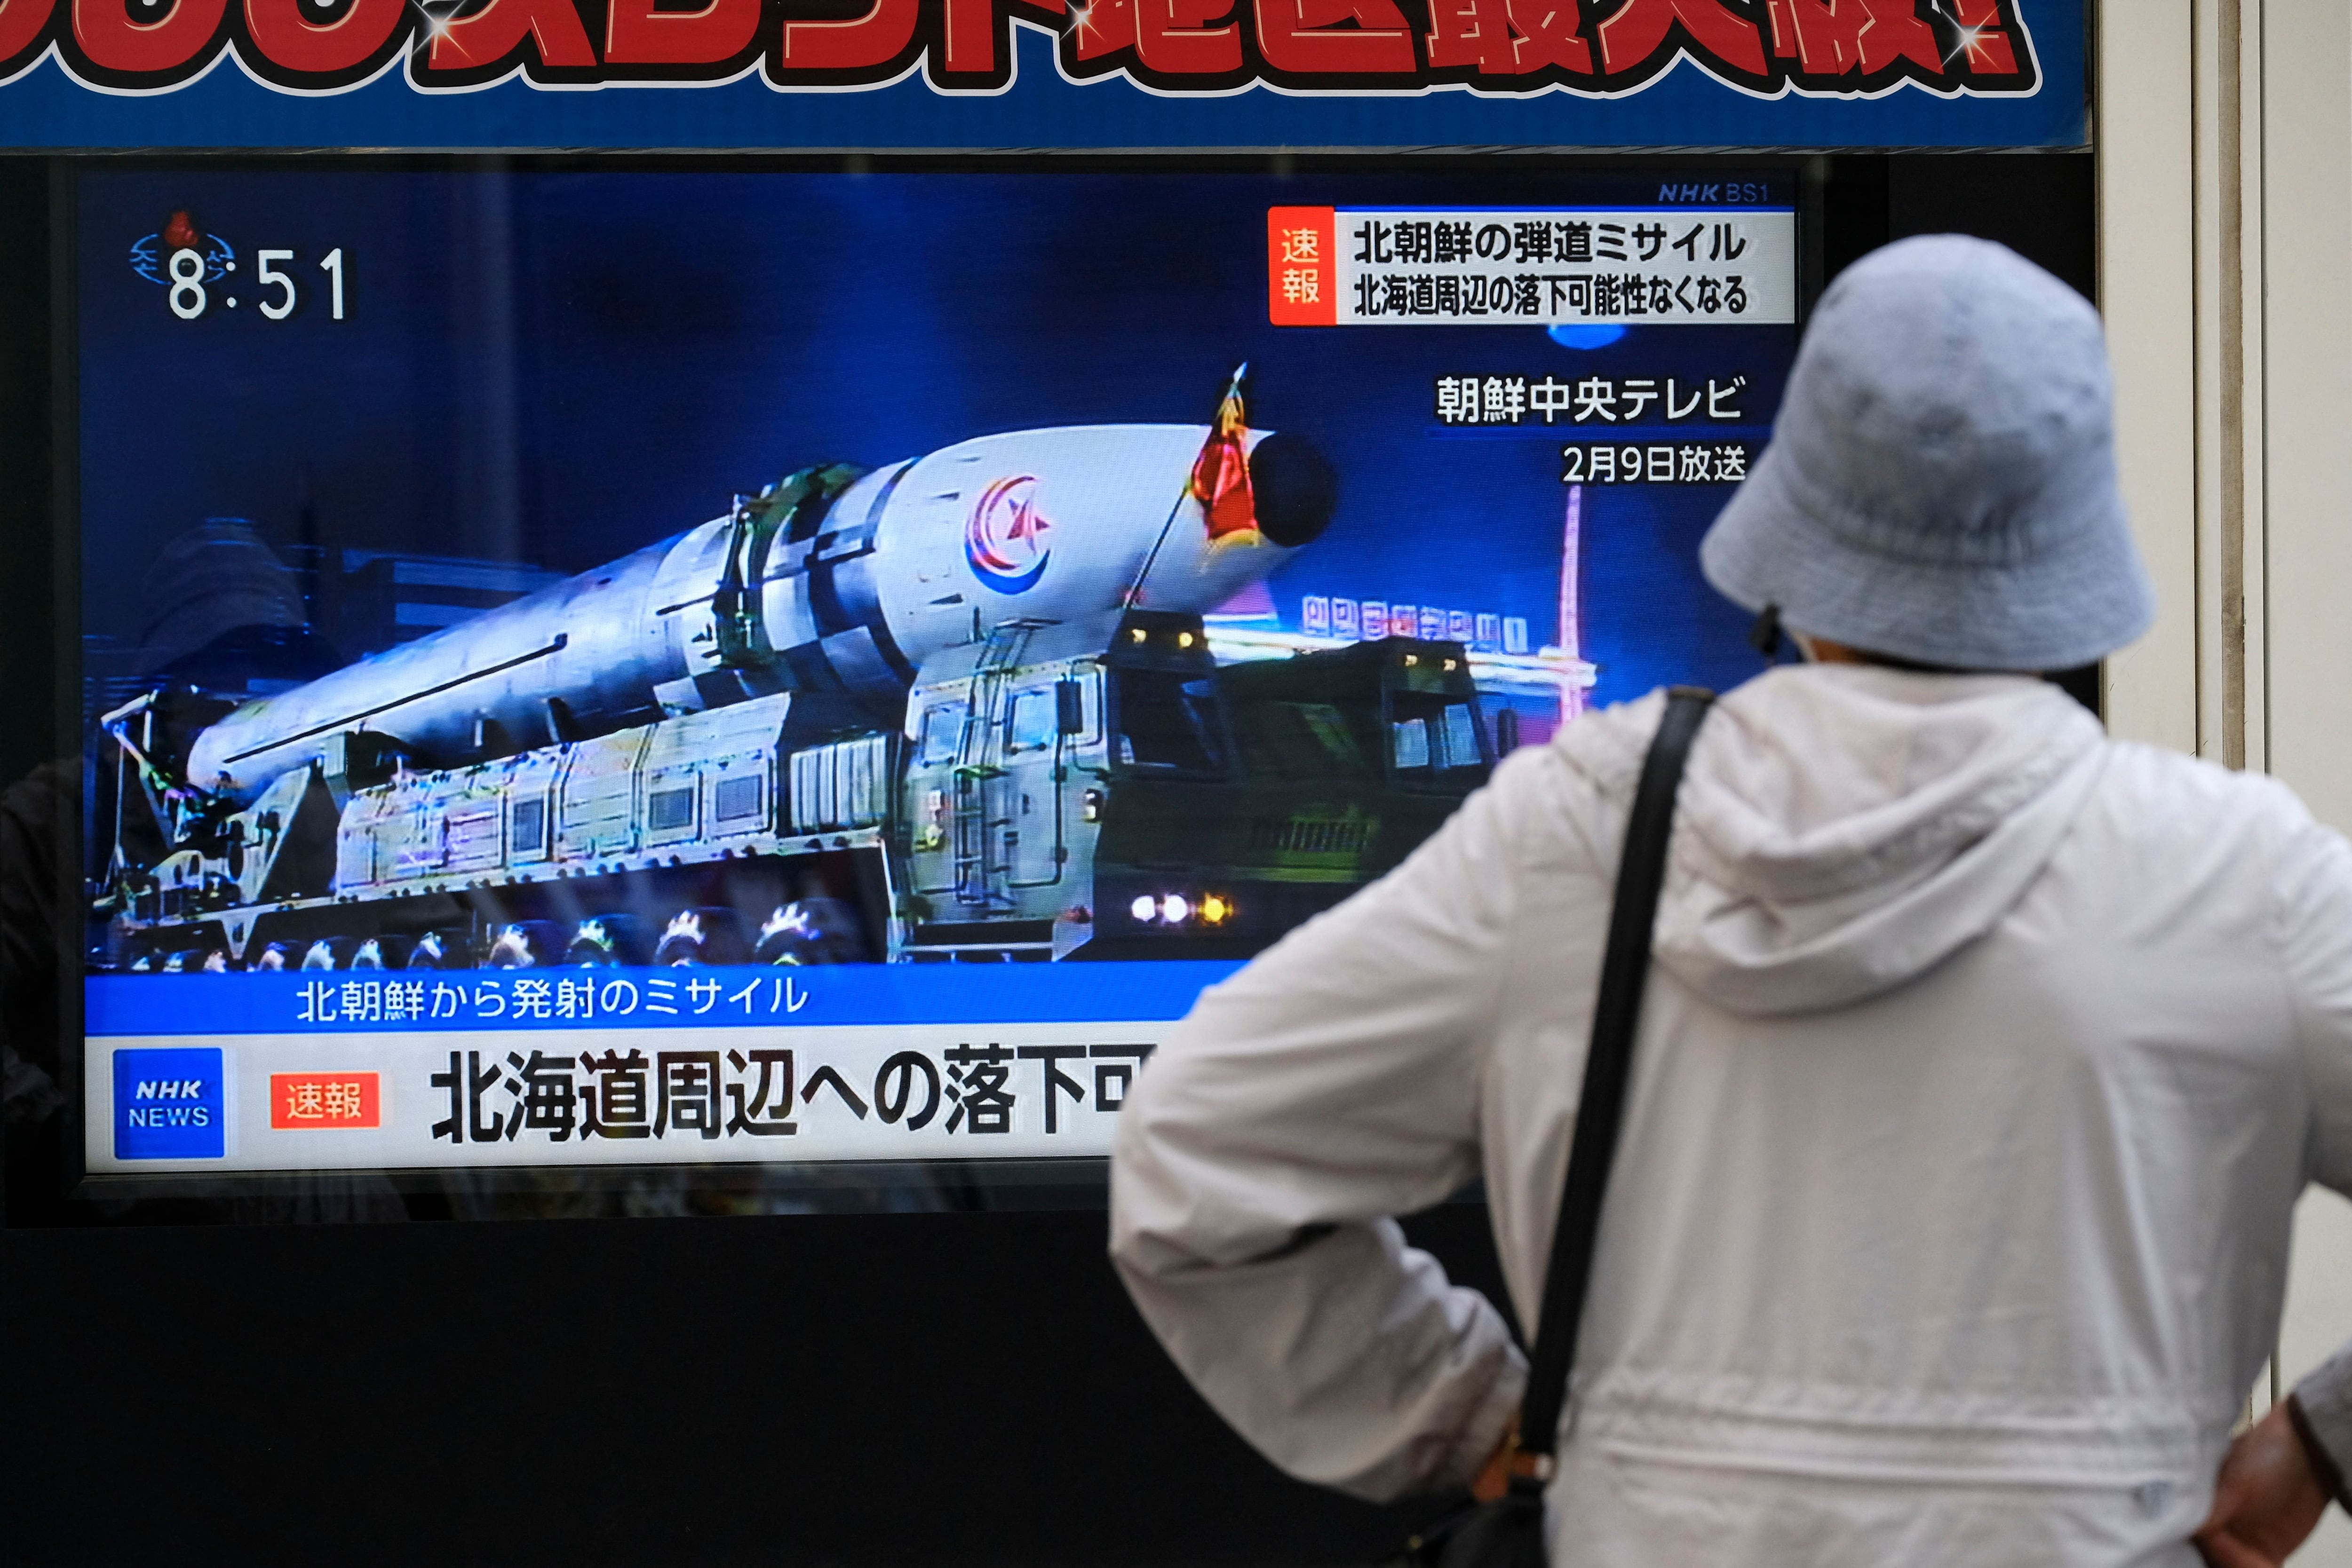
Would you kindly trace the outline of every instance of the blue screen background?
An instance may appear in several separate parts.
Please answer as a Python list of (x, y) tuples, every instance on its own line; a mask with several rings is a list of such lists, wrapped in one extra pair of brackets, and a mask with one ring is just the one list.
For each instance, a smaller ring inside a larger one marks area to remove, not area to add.
[[(1745, 434), (1759, 440), (1775, 409), (1796, 338), (1790, 327), (1637, 327), (1604, 348), (1564, 348), (1537, 326), (1277, 329), (1266, 322), (1265, 214), (1268, 205), (1554, 205), (1645, 200), (1662, 179), (1098, 172), (843, 173), (267, 172), (196, 170), (89, 174), (79, 184), (79, 358), (86, 632), (137, 642), (139, 563), (209, 515), (249, 517), (270, 541), (498, 559), (581, 571), (722, 512), (733, 496), (818, 460), (876, 465), (989, 432), (1074, 423), (1206, 420), (1234, 362), (1253, 365), (1252, 423), (1308, 434), (1339, 472), (1340, 508), (1329, 530), (1270, 580), (1275, 610), (1295, 629), (1302, 594), (1383, 599), (1528, 617), (1538, 644), (1555, 636), (1564, 493), (1559, 431), (1448, 432), (1433, 423), (1432, 381), (1444, 374), (1747, 376)], [(1756, 671), (1744, 616), (1700, 580), (1695, 549), (1728, 486), (1588, 488), (1582, 534), (1583, 653), (1601, 666), (1598, 700), (1619, 701), (1669, 680), (1727, 687)], [(181, 208), (237, 249), (244, 306), (179, 321), (128, 253)], [(294, 248), (305, 308), (282, 323), (260, 318), (250, 258), (260, 246)], [(346, 258), (347, 319), (329, 321), (317, 257), (340, 246)]]

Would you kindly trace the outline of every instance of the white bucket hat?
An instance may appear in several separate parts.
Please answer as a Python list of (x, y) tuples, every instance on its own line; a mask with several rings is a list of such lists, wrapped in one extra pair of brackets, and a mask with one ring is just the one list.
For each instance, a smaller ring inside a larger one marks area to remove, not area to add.
[(1935, 665), (1979, 670), (2053, 670), (2088, 664), (2135, 641), (2153, 619), (2154, 595), (2128, 531), (2113, 449), (2112, 385), (2100, 322), (2093, 308), (2064, 284), (2002, 246), (1960, 235), (1933, 235), (1892, 244), (1849, 267), (1826, 291), (1802, 340), (1769, 445), (1701, 543), (1701, 567), (1716, 589), (1753, 612), (1774, 607), (1787, 626), (1864, 650)]

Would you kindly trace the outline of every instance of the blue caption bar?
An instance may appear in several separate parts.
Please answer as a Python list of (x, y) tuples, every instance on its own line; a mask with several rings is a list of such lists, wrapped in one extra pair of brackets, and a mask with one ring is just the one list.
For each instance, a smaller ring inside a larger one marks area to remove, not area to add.
[(316, 972), (87, 977), (85, 1030), (90, 1036), (177, 1037), (249, 1034), (926, 1024), (997, 1024), (1174, 1020), (1187, 1014), (1202, 989), (1237, 971), (1239, 963), (1173, 960), (1095, 964), (968, 966), (857, 966), (793, 968), (590, 968), (351, 975)]

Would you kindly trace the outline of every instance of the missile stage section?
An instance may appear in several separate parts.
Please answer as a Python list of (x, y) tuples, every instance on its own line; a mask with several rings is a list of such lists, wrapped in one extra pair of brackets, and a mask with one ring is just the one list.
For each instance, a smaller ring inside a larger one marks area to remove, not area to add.
[(1182, 481), (1208, 433), (1199, 426), (1103, 426), (989, 436), (869, 473), (839, 465), (804, 470), (698, 528), (436, 634), (235, 709), (182, 693), (187, 742), (174, 761), (171, 699), (143, 699), (107, 717), (123, 755), (121, 797), (146, 802), (152, 831), (120, 831), (93, 900), (105, 930), (93, 963), (123, 969), (432, 968), (567, 964), (796, 964), (1245, 956), (1398, 862), (1485, 777), (1493, 758), (1461, 646), (1399, 639), (1220, 668), (1201, 618), (1319, 533), (1333, 501), (1328, 469), (1296, 438), (1250, 434), (1261, 541), (1217, 550)]
[(843, 728), (845, 707), (788, 693), (449, 770), (397, 770), (374, 784), (343, 779), (344, 800), (316, 768), (295, 774), (226, 821), (213, 845), (179, 850), (118, 919), (126, 968), (436, 968), (567, 964), (907, 962), (1247, 956), (1400, 862), (1487, 774), (1491, 757), (1460, 645), (1395, 639), (1259, 664), (1216, 667), (1198, 616), (1137, 612), (1090, 626), (1017, 624), (936, 657), (910, 692), (903, 728)]

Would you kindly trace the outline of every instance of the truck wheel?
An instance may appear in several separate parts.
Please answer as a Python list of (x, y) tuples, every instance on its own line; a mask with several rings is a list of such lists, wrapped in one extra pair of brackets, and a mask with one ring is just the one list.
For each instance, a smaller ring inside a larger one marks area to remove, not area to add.
[(469, 968), (470, 951), (468, 939), (463, 932), (431, 931), (419, 938), (408, 956), (406, 967), (413, 970), (445, 970)]
[(302, 970), (335, 970), (351, 968), (359, 946), (359, 939), (350, 936), (331, 936), (313, 941), (303, 955), (299, 967)]
[(714, 906), (700, 906), (681, 910), (668, 924), (653, 956), (655, 965), (664, 967), (740, 965), (747, 960), (751, 946), (743, 938), (740, 918), (732, 909)]
[(494, 968), (551, 967), (561, 962), (571, 933), (555, 921), (531, 920), (511, 923), (500, 928), (487, 958), (485, 967)]
[(413, 939), (400, 936), (383, 936), (370, 938), (362, 943), (354, 954), (351, 966), (354, 970), (399, 970), (408, 967), (414, 946)]
[(639, 966), (646, 962), (652, 946), (642, 921), (627, 914), (599, 915), (579, 923), (565, 953), (563, 962), (572, 967)]
[(762, 926), (752, 961), (765, 965), (809, 966), (861, 962), (866, 956), (862, 925), (855, 910), (838, 899), (814, 897), (791, 902), (776, 909)]

